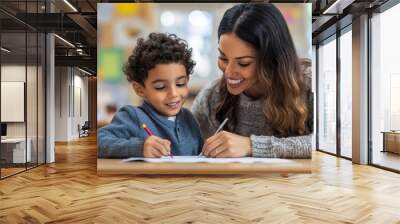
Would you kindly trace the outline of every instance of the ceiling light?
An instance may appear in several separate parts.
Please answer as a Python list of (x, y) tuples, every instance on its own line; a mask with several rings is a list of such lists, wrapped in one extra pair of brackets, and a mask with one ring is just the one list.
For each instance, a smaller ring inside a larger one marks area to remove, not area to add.
[(93, 75), (93, 74), (89, 72), (78, 67), (78, 71), (79, 70), (84, 73), (90, 76)]
[[(83, 49), (79, 48), (77, 48), (76, 51), (78, 55), (84, 55), (84, 53)], [(86, 55), (86, 54), (85, 53), (85, 55)]]
[(67, 1), (69, 0), (64, 0), (64, 1), (73, 11), (78, 12), (78, 10), (69, 2)]
[(326, 15), (327, 14), (342, 14), (344, 9), (346, 8), (356, 0), (337, 0), (327, 8), (322, 14)]
[(75, 45), (74, 45), (65, 39), (60, 36), (56, 34), (54, 34), (57, 38), (61, 40), (68, 45), (74, 48), (75, 48)]
[(7, 53), (10, 53), (12, 51), (4, 47), (1, 47), (1, 51), (3, 51)]

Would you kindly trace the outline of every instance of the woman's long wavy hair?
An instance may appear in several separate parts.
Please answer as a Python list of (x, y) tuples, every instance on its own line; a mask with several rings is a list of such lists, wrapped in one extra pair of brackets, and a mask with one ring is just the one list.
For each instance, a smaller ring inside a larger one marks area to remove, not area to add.
[[(233, 33), (242, 40), (252, 45), (257, 52), (257, 74), (258, 82), (262, 84), (265, 88), (265, 100), (263, 112), (273, 131), (275, 136), (284, 137), (306, 134), (306, 122), (308, 114), (307, 98), (307, 94), (309, 87), (306, 82), (306, 78), (301, 68), (300, 61), (298, 57), (287, 25), (282, 15), (274, 5), (266, 3), (245, 3), (234, 6), (226, 11), (222, 19), (218, 28), (218, 39), (224, 34), (229, 33)], [(229, 130), (236, 126), (237, 120), (235, 109), (238, 103), (239, 96), (232, 95), (228, 92), (226, 80), (222, 77), (219, 88), (220, 88), (221, 100), (216, 107), (216, 119), (221, 122), (228, 116), (230, 123), (226, 129)]]

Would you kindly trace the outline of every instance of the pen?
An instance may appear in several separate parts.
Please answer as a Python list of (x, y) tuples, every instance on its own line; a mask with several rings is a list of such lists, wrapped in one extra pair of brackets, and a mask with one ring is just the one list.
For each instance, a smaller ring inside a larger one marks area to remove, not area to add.
[[(142, 124), (142, 127), (148, 135), (149, 136), (153, 136), (153, 134), (149, 128), (144, 124)], [(172, 158), (173, 158), (172, 153), (171, 153), (168, 155)]]
[[(214, 135), (217, 134), (221, 129), (222, 131), (222, 129), (227, 122), (228, 120), (228, 118), (225, 118), (225, 119), (218, 128), (215, 132)], [(203, 155), (202, 152), (198, 155), (201, 156)]]
[(221, 129), (222, 131), (222, 129), (227, 122), (228, 120), (228, 118), (225, 118), (225, 119), (218, 128), (214, 134), (214, 135), (217, 134)]

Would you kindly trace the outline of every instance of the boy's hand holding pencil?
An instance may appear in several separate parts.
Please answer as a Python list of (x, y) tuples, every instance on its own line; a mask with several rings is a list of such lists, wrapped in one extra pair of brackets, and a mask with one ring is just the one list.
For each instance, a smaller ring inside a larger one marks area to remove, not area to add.
[(163, 139), (156, 136), (150, 136), (145, 140), (144, 145), (143, 156), (146, 157), (154, 157), (158, 158), (162, 156), (168, 156), (171, 154), (171, 150), (170, 146), (171, 144), (169, 140)]
[(145, 124), (142, 125), (142, 126), (144, 130), (145, 130), (149, 137), (145, 140), (144, 145), (143, 156), (146, 157), (150, 157), (154, 158), (154, 157), (158, 158), (162, 156), (171, 156), (171, 143), (170, 141), (153, 135), (153, 133), (147, 128)]

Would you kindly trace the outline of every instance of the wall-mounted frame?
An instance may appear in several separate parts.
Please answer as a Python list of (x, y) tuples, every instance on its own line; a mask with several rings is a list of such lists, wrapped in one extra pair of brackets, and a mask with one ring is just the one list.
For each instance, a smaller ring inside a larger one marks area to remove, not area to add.
[(2, 81), (1, 84), (1, 122), (25, 122), (24, 110), (25, 92), (25, 82), (10, 82)]

